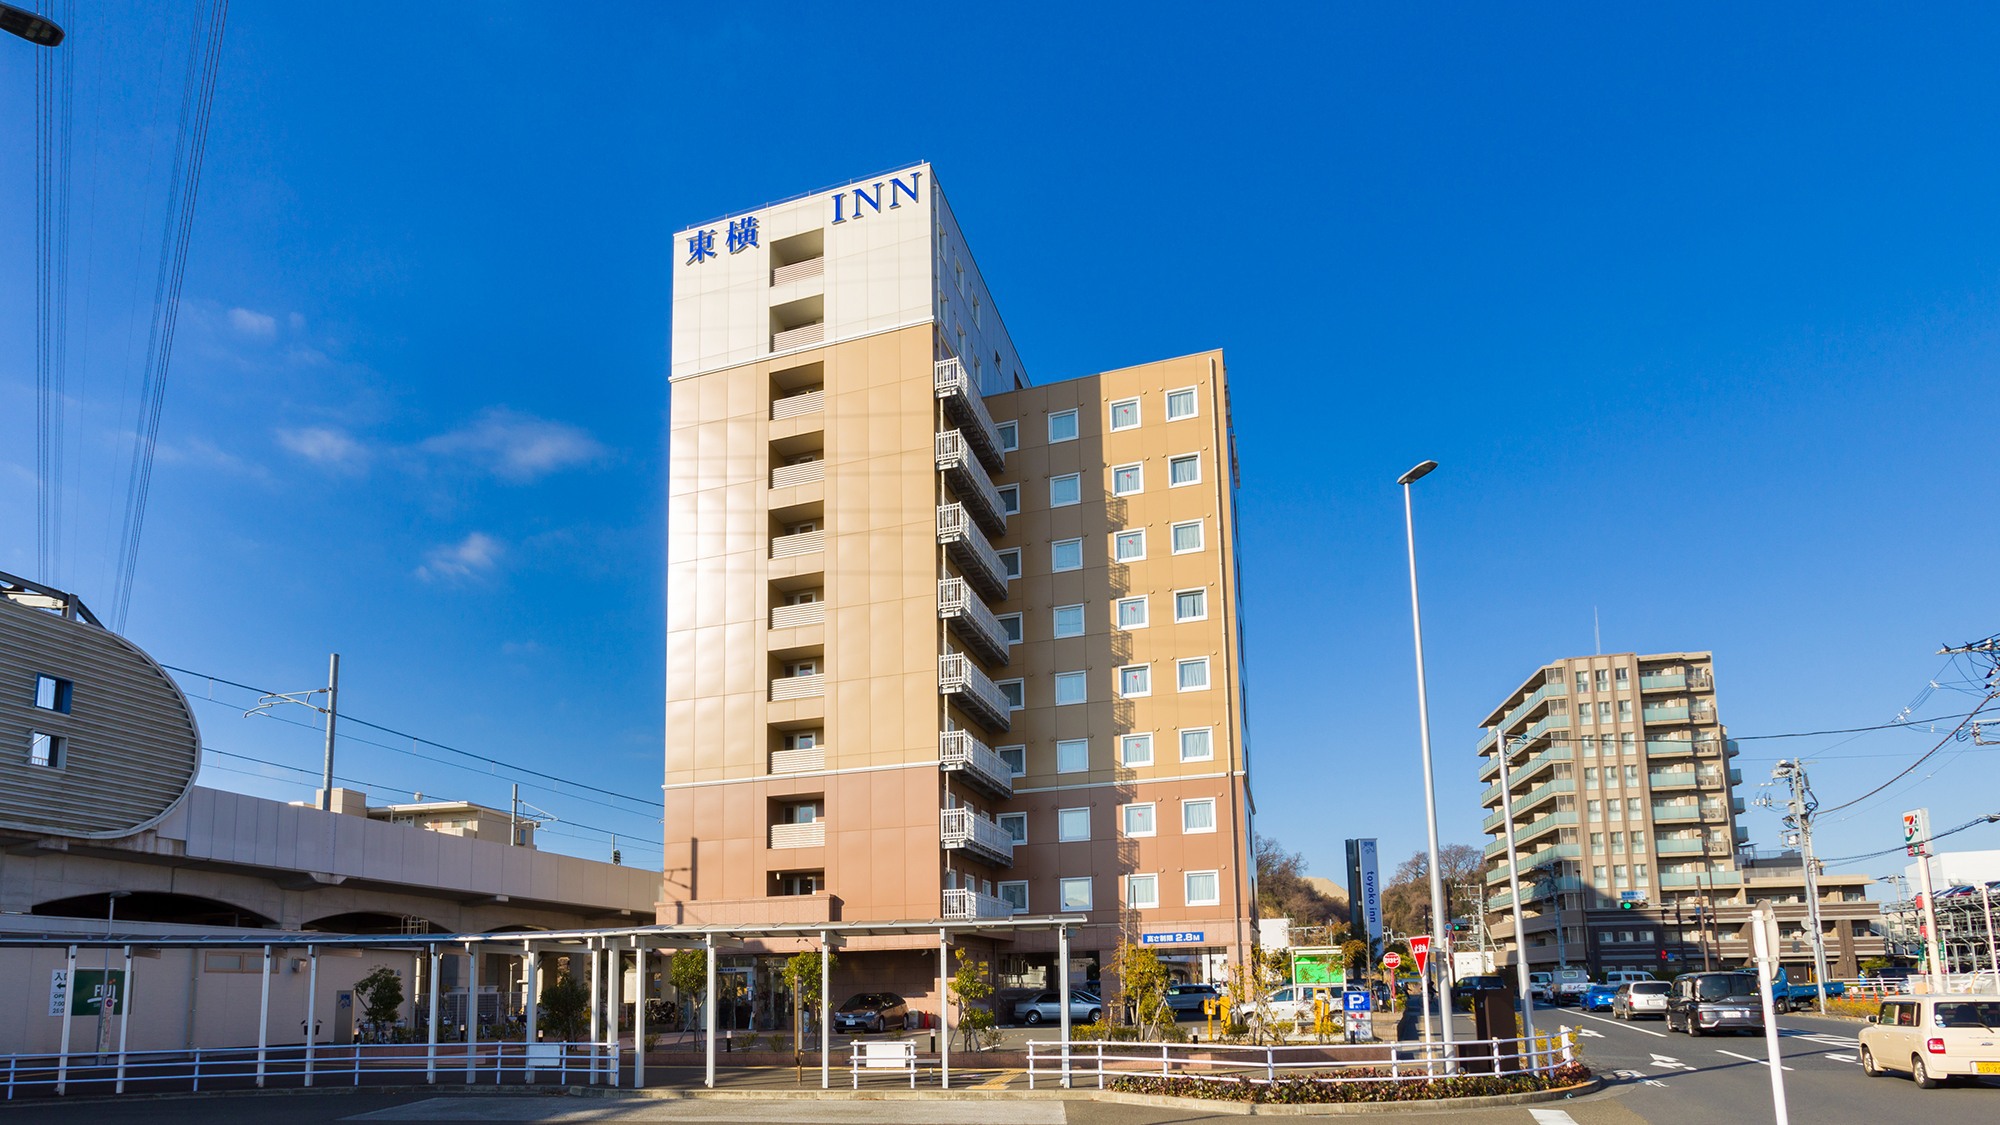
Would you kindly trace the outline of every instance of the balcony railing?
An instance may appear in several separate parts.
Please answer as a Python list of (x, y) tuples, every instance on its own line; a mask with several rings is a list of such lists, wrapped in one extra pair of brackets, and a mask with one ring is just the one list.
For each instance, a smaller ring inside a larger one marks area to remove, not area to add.
[(1004, 798), (1013, 796), (1013, 774), (1008, 762), (965, 730), (946, 730), (940, 734), (940, 765), (943, 770), (957, 773), (969, 782), (995, 796)]
[(962, 807), (941, 809), (941, 846), (947, 850), (966, 850), (987, 862), (1002, 866), (1012, 866), (1014, 843), (1012, 836), (993, 820), (975, 814), (971, 808)]
[(1689, 716), (1689, 708), (1684, 704), (1674, 704), (1672, 705), (1648, 705), (1643, 708), (1643, 718), (1645, 722), (1685, 722)]
[(785, 420), (822, 412), (824, 408), (824, 391), (821, 387), (774, 399), (771, 406), (771, 417), (773, 421)]
[(824, 272), (824, 255), (817, 257), (773, 268), (770, 283), (773, 287), (804, 279), (822, 276)]
[(1006, 533), (1006, 516), (998, 491), (960, 430), (953, 429), (937, 433), (935, 440), (936, 467), (944, 473), (954, 493), (989, 533), (997, 536)]
[(1717, 871), (1715, 872), (1664, 872), (1659, 875), (1660, 886), (1667, 887), (1738, 886), (1742, 881), (1742, 873), (1737, 871)]
[(937, 511), (938, 542), (945, 547), (952, 560), (980, 593), (995, 600), (1006, 598), (1008, 578), (998, 554), (960, 503), (941, 505)]
[(1659, 838), (1656, 842), (1657, 853), (1663, 855), (1688, 854), (1703, 854), (1706, 844), (1701, 837), (1687, 838)]
[[(1535, 872), (1565, 860), (1576, 860), (1581, 858), (1581, 844), (1552, 844), (1519, 861), (1520, 878), (1526, 879)], [(1489, 885), (1505, 881), (1508, 876), (1508, 869), (1503, 857), (1503, 861), (1487, 874), (1486, 881)]]
[(989, 608), (970, 588), (964, 579), (955, 577), (942, 580), (938, 583), (939, 618), (946, 621), (952, 633), (990, 662), (1004, 665), (1010, 662), (1011, 652), (1005, 631)]
[(1657, 804), (1652, 807), (1652, 819), (1657, 822), (1674, 822), (1699, 820), (1702, 816), (1702, 810), (1699, 805), (1692, 803), (1685, 804)]
[(817, 820), (809, 823), (783, 823), (771, 825), (769, 831), (769, 847), (773, 849), (783, 849), (813, 847), (823, 847), (825, 843), (825, 822)]
[[(1543, 770), (1557, 763), (1573, 761), (1575, 751), (1567, 745), (1553, 747), (1509, 769), (1509, 780), (1516, 785), (1526, 784)], [(1482, 793), (1482, 806), (1490, 806), (1498, 804), (1501, 788), (1496, 781)], [(1499, 762), (1497, 756), (1489, 763), (1490, 769), (1482, 769), (1481, 779), (1497, 775)]]
[[(1506, 730), (1537, 707), (1543, 704), (1553, 697), (1566, 697), (1568, 693), (1567, 684), (1561, 681), (1547, 681), (1524, 699), (1522, 703), (1509, 710), (1501, 721), (1498, 730)], [(1488, 730), (1475, 748), (1482, 750), (1493, 742), (1495, 731)]]
[(1651, 787), (1656, 790), (1663, 789), (1690, 788), (1694, 787), (1698, 778), (1697, 772), (1693, 770), (1650, 771), (1648, 777)]
[(808, 603), (783, 605), (772, 608), (770, 615), (770, 628), (777, 629), (822, 625), (825, 621), (826, 603), (821, 600)]
[(770, 702), (780, 702), (823, 697), (825, 693), (825, 678), (823, 674), (773, 678), (770, 684)]
[(822, 342), (824, 330), (824, 322), (817, 322), (773, 333), (771, 348), (772, 352), (782, 352), (818, 344)]
[(1649, 740), (1644, 744), (1648, 757), (1672, 757), (1684, 755), (1691, 755), (1696, 752), (1697, 744), (1692, 740)]
[(774, 537), (771, 541), (771, 552), (770, 557), (774, 560), (796, 557), (822, 551), (824, 547), (824, 530), (815, 530)]
[[(1513, 803), (1513, 812), (1517, 818), (1549, 798), (1558, 794), (1575, 792), (1576, 783), (1574, 778), (1556, 779), (1537, 787)], [(1496, 811), (1483, 821), (1483, 829), (1489, 833), (1502, 827), (1503, 811)]]
[(941, 694), (952, 698), (965, 712), (990, 730), (1003, 732), (1011, 729), (1011, 716), (1006, 698), (988, 676), (963, 653), (949, 652), (939, 656), (939, 686)]
[(1004, 899), (967, 889), (947, 889), (942, 892), (942, 919), (961, 920), (1010, 917), (1013, 913), (1013, 905)]
[(1667, 690), (1679, 690), (1687, 687), (1687, 676), (1683, 673), (1662, 673), (1658, 674), (1641, 674), (1640, 685), (1642, 691)]
[(807, 749), (796, 749), (772, 751), (769, 757), (769, 772), (774, 774), (807, 772), (825, 769), (824, 748), (815, 747)]
[(936, 397), (945, 403), (947, 414), (966, 434), (980, 458), (991, 471), (999, 471), (1004, 463), (998, 432), (984, 403), (980, 391), (957, 358), (951, 358), (935, 362), (934, 383)]
[(770, 488), (777, 489), (824, 482), (826, 466), (823, 459), (813, 461), (774, 467), (770, 472)]

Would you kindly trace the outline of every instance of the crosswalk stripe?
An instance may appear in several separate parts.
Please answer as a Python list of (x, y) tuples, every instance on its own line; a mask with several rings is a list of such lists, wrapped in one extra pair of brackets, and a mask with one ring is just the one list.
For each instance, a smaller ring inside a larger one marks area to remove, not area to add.
[(1575, 1119), (1565, 1111), (1546, 1109), (1531, 1109), (1530, 1113), (1538, 1125), (1576, 1125)]

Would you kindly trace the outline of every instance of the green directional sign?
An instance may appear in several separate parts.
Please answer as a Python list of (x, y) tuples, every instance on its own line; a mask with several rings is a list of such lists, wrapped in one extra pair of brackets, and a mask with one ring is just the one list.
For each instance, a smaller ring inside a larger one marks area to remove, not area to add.
[(120, 969), (77, 969), (75, 986), (69, 990), (71, 1015), (88, 1016), (103, 1015), (120, 1015), (124, 1013), (125, 973)]

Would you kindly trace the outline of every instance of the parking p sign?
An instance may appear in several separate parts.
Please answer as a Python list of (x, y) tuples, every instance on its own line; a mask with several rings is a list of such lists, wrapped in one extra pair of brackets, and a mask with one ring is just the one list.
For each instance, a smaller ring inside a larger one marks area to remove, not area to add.
[(1365, 1013), (1372, 1011), (1372, 997), (1369, 992), (1358, 990), (1354, 990), (1343, 993), (1344, 1009), (1348, 1014)]

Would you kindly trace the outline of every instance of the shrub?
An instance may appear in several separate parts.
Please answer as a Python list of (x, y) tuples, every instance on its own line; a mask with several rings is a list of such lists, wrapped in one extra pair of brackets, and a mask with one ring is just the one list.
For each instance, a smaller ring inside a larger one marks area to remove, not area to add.
[(1547, 1075), (1465, 1075), (1433, 1079), (1411, 1078), (1385, 1081), (1352, 1081), (1356, 1078), (1389, 1079), (1390, 1071), (1378, 1068), (1360, 1069), (1344, 1072), (1347, 1079), (1287, 1078), (1265, 1084), (1244, 1078), (1204, 1079), (1189, 1076), (1151, 1077), (1130, 1076), (1113, 1079), (1108, 1087), (1117, 1091), (1205, 1100), (1282, 1104), (1323, 1104), (1414, 1101), (1491, 1096), (1557, 1089), (1587, 1081), (1592, 1073), (1580, 1063), (1570, 1063)]

